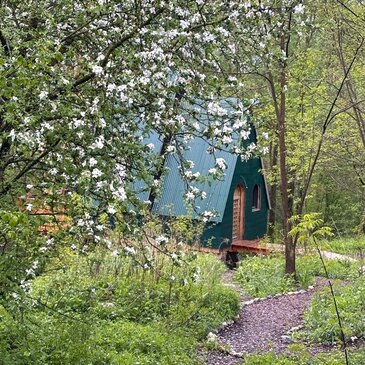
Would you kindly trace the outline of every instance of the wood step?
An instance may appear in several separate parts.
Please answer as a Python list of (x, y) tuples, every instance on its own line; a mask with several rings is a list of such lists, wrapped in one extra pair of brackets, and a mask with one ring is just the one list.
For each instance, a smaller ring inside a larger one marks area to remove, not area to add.
[(256, 239), (258, 240), (237, 240), (233, 241), (229, 250), (229, 251), (234, 252), (244, 252), (260, 254), (266, 255), (269, 254), (270, 250), (266, 247), (261, 244), (261, 239)]

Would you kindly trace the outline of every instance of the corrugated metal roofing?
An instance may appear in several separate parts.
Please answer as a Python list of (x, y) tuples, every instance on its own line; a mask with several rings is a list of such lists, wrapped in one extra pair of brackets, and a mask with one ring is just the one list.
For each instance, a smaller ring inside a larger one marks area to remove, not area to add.
[[(215, 158), (224, 158), (228, 166), (225, 172), (223, 180), (211, 180), (210, 183), (191, 183), (191, 185), (206, 193), (206, 198), (202, 200), (195, 200), (197, 206), (193, 216), (206, 211), (218, 211), (218, 216), (212, 219), (212, 221), (221, 222), (226, 204), (237, 159), (237, 156), (224, 151), (217, 151), (214, 156), (207, 152), (209, 144), (200, 138), (196, 138), (189, 144), (191, 149), (184, 152), (184, 158), (194, 162), (194, 167), (191, 172), (199, 172), (204, 176), (208, 175), (209, 169), (215, 167)], [(172, 216), (181, 215), (186, 215), (190, 213), (187, 208), (184, 197), (187, 186), (180, 175), (179, 168), (179, 163), (174, 155), (169, 155), (166, 161), (166, 166), (169, 170), (164, 179), (161, 197), (156, 200), (152, 211), (160, 215)]]
[[(217, 222), (221, 222), (223, 217), (224, 212), (238, 156), (226, 151), (216, 149), (214, 155), (208, 153), (209, 146), (208, 142), (198, 137), (196, 137), (187, 143), (187, 148), (182, 155), (184, 159), (193, 161), (195, 167), (190, 169), (193, 173), (198, 172), (203, 176), (207, 176), (209, 169), (215, 168), (215, 158), (223, 158), (228, 166), (222, 179), (218, 180), (209, 179), (209, 182), (202, 183), (196, 182), (190, 183), (190, 187), (195, 187), (206, 193), (206, 198), (202, 200), (198, 198), (195, 202), (196, 206), (194, 212), (190, 212), (187, 207), (184, 197), (187, 190), (187, 184), (181, 176), (179, 170), (180, 162), (175, 154), (168, 155), (165, 162), (168, 172), (164, 177), (160, 196), (156, 197), (152, 210), (156, 214), (168, 216), (177, 216), (191, 214), (195, 216), (206, 211), (215, 211), (219, 214), (211, 220)], [(213, 126), (218, 119), (207, 113), (206, 104), (203, 100), (195, 100), (193, 105), (184, 104), (183, 108), (186, 113), (186, 118), (194, 118), (201, 126), (203, 130), (208, 126)], [(143, 201), (148, 199), (150, 191), (145, 182), (140, 181), (136, 181), (133, 185), (134, 190), (141, 193), (138, 194), (139, 199)], [(156, 132), (152, 133), (148, 137), (143, 139), (143, 143), (147, 145), (153, 143), (155, 152), (159, 153), (161, 149), (162, 145), (161, 137)], [(219, 101), (219, 105), (226, 110), (232, 116), (239, 102), (237, 99), (232, 98)], [(227, 149), (232, 148), (237, 142), (241, 140), (237, 135), (232, 143)], [(193, 109), (195, 113), (193, 117), (190, 113)]]
[[(210, 169), (215, 167), (215, 158), (223, 158), (227, 164), (224, 177), (220, 180), (215, 180), (211, 179), (204, 183), (199, 183), (195, 182), (190, 184), (191, 187), (195, 187), (206, 193), (206, 199), (196, 199), (194, 212), (190, 212), (185, 201), (184, 196), (187, 190), (187, 184), (181, 176), (179, 169), (180, 163), (175, 155), (169, 155), (166, 160), (165, 165), (169, 171), (164, 178), (162, 193), (155, 201), (152, 211), (160, 215), (173, 216), (192, 214), (193, 217), (205, 211), (215, 211), (219, 214), (211, 220), (217, 222), (221, 222), (222, 220), (237, 160), (237, 155), (216, 149), (214, 155), (208, 153), (209, 146), (208, 142), (198, 137), (196, 137), (188, 143), (187, 148), (182, 155), (184, 159), (193, 161), (195, 167), (191, 169), (192, 173), (198, 172), (203, 176), (207, 176)], [(193, 105), (184, 105), (186, 112), (186, 117), (190, 118), (190, 111), (194, 110), (197, 114), (194, 115), (194, 120), (198, 121), (203, 130), (209, 126), (215, 127), (214, 122), (220, 119), (207, 113), (206, 104), (201, 100), (195, 100)], [(239, 102), (236, 98), (219, 100), (219, 106), (226, 110), (229, 116), (232, 116)], [(231, 149), (240, 139), (237, 134), (235, 139), (227, 149)]]
[[(139, 180), (138, 180), (133, 183), (133, 189), (137, 194), (138, 198), (142, 201), (147, 201), (149, 197), (150, 193), (150, 190), (147, 185), (145, 181)], [(154, 150), (157, 154), (161, 151), (162, 145), (161, 137), (156, 133), (154, 132), (149, 135), (149, 136), (144, 138), (143, 141), (144, 144), (147, 145), (152, 143), (154, 146)]]

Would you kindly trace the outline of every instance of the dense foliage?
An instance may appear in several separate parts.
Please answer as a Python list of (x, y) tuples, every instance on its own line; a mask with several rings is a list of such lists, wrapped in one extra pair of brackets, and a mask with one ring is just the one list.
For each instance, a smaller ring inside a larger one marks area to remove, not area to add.
[[(223, 178), (228, 165), (216, 152), (224, 149), (246, 159), (258, 154), (266, 158), (272, 205), (270, 238), (285, 242), (285, 265), (282, 258), (246, 259), (236, 275), (246, 292), (257, 297), (295, 289), (294, 274), (304, 288), (312, 283), (314, 276), (323, 274), (319, 259), (300, 257), (296, 266), (296, 245), (302, 233), (293, 227), (312, 211), (318, 211), (336, 234), (364, 234), (365, 184), (365, 124), (362, 106), (364, 98), (364, 7), (362, 1), (256, 0), (242, 2), (233, 0), (59, 0), (2, 0), (0, 8), (0, 360), (5, 364), (67, 364), (88, 363), (195, 364), (196, 340), (237, 311), (237, 297), (216, 283), (220, 270), (214, 261), (201, 262), (185, 254), (184, 244), (197, 241), (203, 225), (185, 216), (160, 223), (150, 209), (163, 184), (165, 159), (175, 159), (186, 189), (178, 192), (191, 212), (206, 195), (200, 184)], [(206, 152), (214, 156), (207, 176), (203, 176), (184, 155), (192, 138), (204, 139), (210, 145)], [(354, 264), (327, 262), (331, 278), (352, 279), (357, 275)], [(341, 307), (347, 295), (352, 295), (351, 310), (360, 305), (364, 283), (358, 278), (350, 289), (339, 289)], [(320, 330), (307, 317), (315, 338), (331, 341), (339, 335), (327, 322), (317, 321)], [(329, 307), (321, 314), (330, 299), (314, 300), (310, 315), (334, 321)], [(359, 334), (362, 330), (357, 312), (350, 315), (342, 308), (350, 323), (346, 334)], [(249, 119), (262, 128), (258, 134), (259, 144), (241, 144), (250, 135)], [(203, 223), (214, 215), (214, 207), (202, 213)], [(363, 259), (363, 243), (355, 244), (353, 250)], [(268, 354), (267, 361), (279, 361), (277, 356)], [(231, 113), (221, 104), (229, 100)], [(150, 142), (152, 135), (160, 146)]]
[(207, 256), (194, 257), (187, 255), (182, 266), (177, 266), (163, 257), (158, 258), (164, 263), (156, 261), (156, 270), (139, 268), (134, 259), (111, 256), (106, 250), (99, 250), (91, 256), (81, 256), (68, 251), (64, 252), (62, 257), (47, 268), (47, 272), (34, 280), (27, 295), (18, 299), (16, 305), (0, 306), (0, 364), (7, 364), (137, 364), (197, 364), (196, 350), (197, 344), (206, 334), (237, 313), (239, 307), (237, 294), (219, 284), (220, 275), (224, 269), (223, 265), (213, 257)]
[[(363, 301), (365, 293), (364, 276), (362, 275), (346, 285), (339, 283), (336, 287), (335, 293), (338, 306), (345, 335), (349, 342), (358, 340), (358, 338), (362, 338), (365, 328), (363, 319), (365, 314)], [(306, 337), (313, 341), (324, 343), (341, 343), (341, 337), (332, 297), (328, 289), (320, 292), (315, 296), (305, 317), (306, 329)]]
[[(242, 260), (235, 276), (236, 280), (238, 281), (245, 292), (254, 297), (264, 297), (280, 293), (284, 293), (313, 285), (316, 277), (320, 276), (324, 277), (325, 273), (321, 262), (318, 255), (312, 254), (306, 255), (298, 256), (298, 261), (297, 280), (290, 276), (284, 276), (284, 270), (283, 259), (281, 256), (255, 257), (248, 257)], [(358, 263), (347, 260), (324, 260), (331, 279), (343, 279), (347, 280), (352, 279), (358, 276)]]

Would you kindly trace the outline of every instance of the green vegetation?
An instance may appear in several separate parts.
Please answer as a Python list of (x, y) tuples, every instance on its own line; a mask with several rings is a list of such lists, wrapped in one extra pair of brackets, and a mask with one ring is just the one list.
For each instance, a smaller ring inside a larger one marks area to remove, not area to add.
[(36, 278), (25, 296), (19, 299), (16, 307), (0, 307), (0, 364), (18, 365), (23, 364), (97, 364), (162, 364), (197, 364), (196, 351), (197, 344), (207, 333), (238, 313), (239, 305), (237, 294), (219, 284), (218, 281), (224, 267), (216, 258), (206, 255), (202, 256), (186, 255), (183, 265), (177, 265), (160, 255), (156, 255), (155, 269), (144, 269), (139, 267), (135, 258), (123, 257), (112, 257), (104, 251), (99, 250), (94, 254), (85, 257), (66, 251), (62, 259), (54, 262), (47, 273)]
[(329, 240), (324, 240), (320, 241), (320, 248), (324, 250), (328, 250), (329, 251), (347, 255), (357, 255), (360, 259), (365, 257), (365, 236), (361, 235), (359, 236), (341, 238), (343, 237), (337, 237), (333, 239)]
[[(305, 333), (300, 335), (314, 342), (329, 343), (341, 343), (341, 337), (332, 297), (328, 288), (322, 291), (317, 293), (314, 297), (310, 306), (305, 316)], [(365, 279), (363, 275), (358, 278), (353, 280), (345, 285), (338, 283), (335, 287), (335, 294), (345, 336), (349, 340), (364, 336), (365, 326), (364, 320), (365, 312), (364, 300), (365, 296)]]
[[(312, 254), (299, 256), (297, 262), (297, 283), (292, 277), (284, 275), (284, 260), (282, 256), (254, 257), (248, 257), (242, 260), (235, 276), (236, 279), (246, 293), (254, 297), (264, 297), (280, 293), (285, 293), (302, 288), (306, 288), (314, 283), (316, 276), (324, 276), (324, 271), (318, 255)], [(339, 260), (326, 260), (326, 264), (330, 277), (336, 279), (349, 279), (358, 276), (358, 264), (347, 260), (337, 261)]]
[[(345, 365), (343, 355), (339, 350), (335, 350), (330, 353), (321, 353), (315, 356), (311, 355), (304, 345), (299, 345), (295, 344), (289, 346), (289, 353), (284, 355), (277, 355), (271, 352), (263, 355), (248, 355), (242, 365)], [(350, 358), (351, 364), (358, 365), (365, 363), (365, 353), (364, 349), (359, 351), (355, 351), (350, 354)]]

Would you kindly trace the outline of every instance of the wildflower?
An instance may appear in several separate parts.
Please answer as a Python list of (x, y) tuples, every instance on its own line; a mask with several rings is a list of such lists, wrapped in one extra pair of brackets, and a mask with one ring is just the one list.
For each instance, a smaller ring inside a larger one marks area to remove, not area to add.
[(109, 206), (107, 210), (109, 214), (115, 214), (116, 213), (116, 209), (112, 206)]
[(164, 244), (168, 243), (169, 240), (168, 237), (161, 235), (159, 236), (155, 239), (158, 244)]
[(94, 169), (93, 169), (92, 173), (92, 177), (95, 178), (97, 178), (103, 175), (103, 172), (96, 168)]
[(48, 92), (46, 91), (41, 91), (39, 95), (39, 99), (42, 100), (48, 96)]
[(134, 255), (132, 256), (136, 255), (136, 252), (134, 248), (129, 246), (125, 247), (125, 250), (128, 255)]
[(97, 65), (94, 65), (92, 68), (92, 72), (94, 72), (96, 76), (97, 76), (101, 75), (104, 71), (102, 67)]
[(96, 165), (97, 164), (97, 160), (95, 158), (91, 157), (89, 161), (89, 165), (92, 167)]
[(294, 9), (294, 13), (299, 14), (303, 14), (304, 12), (305, 6), (303, 4), (299, 4), (295, 6)]

